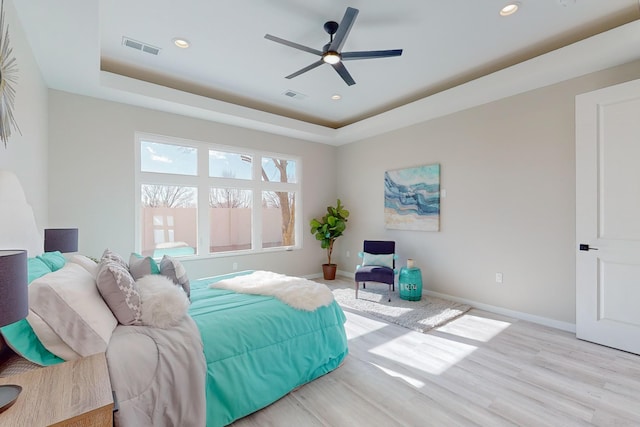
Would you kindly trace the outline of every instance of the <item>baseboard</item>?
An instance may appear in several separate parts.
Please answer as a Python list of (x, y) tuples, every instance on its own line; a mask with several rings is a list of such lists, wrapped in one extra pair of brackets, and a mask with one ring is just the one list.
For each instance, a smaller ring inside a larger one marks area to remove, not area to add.
[(340, 270), (337, 270), (337, 276), (341, 276), (349, 278), (354, 279), (355, 275), (356, 274), (352, 271), (353, 272), (348, 272)]
[[(432, 296), (466, 304), (478, 309), (527, 321), (538, 324), (551, 327), (572, 333), (576, 333), (576, 325), (572, 323), (560, 321), (553, 319), (513, 310), (501, 307), (478, 302), (466, 298), (462, 298), (427, 290), (423, 290), (423, 295)], [(354, 272), (338, 271), (337, 274), (348, 278), (354, 278)], [(315, 277), (321, 277), (320, 273)]]
[(519, 319), (551, 327), (573, 333), (577, 332), (575, 324), (561, 321), (531, 314), (491, 305), (478, 302), (464, 298), (461, 298), (427, 290), (423, 290), (423, 294), (429, 296), (429, 295), (466, 304), (478, 309)]

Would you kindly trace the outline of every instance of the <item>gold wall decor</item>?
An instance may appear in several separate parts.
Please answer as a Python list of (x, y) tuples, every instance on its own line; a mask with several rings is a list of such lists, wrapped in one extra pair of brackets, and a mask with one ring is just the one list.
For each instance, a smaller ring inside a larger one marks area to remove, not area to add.
[(6, 149), (8, 140), (11, 135), (12, 128), (20, 132), (13, 113), (16, 93), (15, 86), (17, 82), (17, 76), (18, 70), (16, 60), (13, 54), (13, 49), (10, 45), (9, 32), (8, 24), (5, 28), (4, 0), (0, 4), (0, 137)]

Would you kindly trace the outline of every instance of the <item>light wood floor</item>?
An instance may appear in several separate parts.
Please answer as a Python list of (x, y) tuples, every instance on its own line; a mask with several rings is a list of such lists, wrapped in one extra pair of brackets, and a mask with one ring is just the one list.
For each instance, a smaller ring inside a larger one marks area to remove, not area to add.
[(265, 426), (512, 426), (640, 426), (640, 356), (578, 340), (571, 333), (474, 309), (455, 320), (426, 334), (416, 332), (363, 315), (344, 307), (347, 318), (346, 328), (350, 353), (343, 365), (334, 371), (298, 389), (266, 408), (234, 423), (234, 427)]

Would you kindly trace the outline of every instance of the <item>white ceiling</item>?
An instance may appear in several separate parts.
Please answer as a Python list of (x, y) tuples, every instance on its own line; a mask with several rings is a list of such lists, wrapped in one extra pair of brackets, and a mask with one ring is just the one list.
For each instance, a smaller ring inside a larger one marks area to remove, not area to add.
[[(448, 113), (640, 58), (640, 8), (638, 0), (520, 0), (521, 7), (517, 14), (503, 18), (498, 13), (508, 0), (456, 0), (352, 1), (242, 0), (229, 1), (176, 0), (13, 0), (47, 85), (52, 88), (335, 145), (349, 142)], [(348, 87), (331, 67), (325, 64), (289, 81), (283, 77), (317, 60), (317, 56), (264, 39), (267, 33), (320, 50), (329, 39), (322, 26), (326, 20), (340, 21), (348, 5), (360, 11), (342, 51), (405, 49), (401, 57), (344, 62), (357, 84)], [(157, 57), (122, 45), (123, 35), (161, 49)], [(183, 51), (172, 44), (173, 37), (188, 38), (192, 47)], [(304, 95), (302, 100), (283, 95), (289, 89)], [(336, 102), (330, 97), (339, 93), (343, 98)]]

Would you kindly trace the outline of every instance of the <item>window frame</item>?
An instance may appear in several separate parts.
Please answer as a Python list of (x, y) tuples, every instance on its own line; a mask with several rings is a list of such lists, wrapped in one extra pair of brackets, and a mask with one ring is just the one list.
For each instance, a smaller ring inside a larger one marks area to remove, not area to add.
[[(303, 232), (302, 191), (302, 162), (299, 156), (229, 145), (166, 136), (143, 132), (136, 132), (134, 148), (135, 154), (135, 250), (140, 254), (142, 243), (141, 217), (142, 212), (141, 185), (173, 185), (197, 187), (197, 250), (195, 254), (182, 257), (180, 259), (193, 259), (214, 258), (262, 253), (298, 250), (302, 249)], [(251, 249), (217, 252), (210, 252), (209, 191), (211, 187), (245, 189), (252, 190)], [(295, 193), (295, 244), (291, 246), (262, 247), (262, 191), (283, 191)], [(191, 147), (197, 149), (197, 170), (195, 176), (170, 173), (146, 172), (141, 171), (141, 145), (143, 141), (172, 145)], [(252, 179), (209, 177), (209, 150), (252, 156)], [(274, 158), (295, 161), (295, 183), (262, 181), (262, 158)]]

